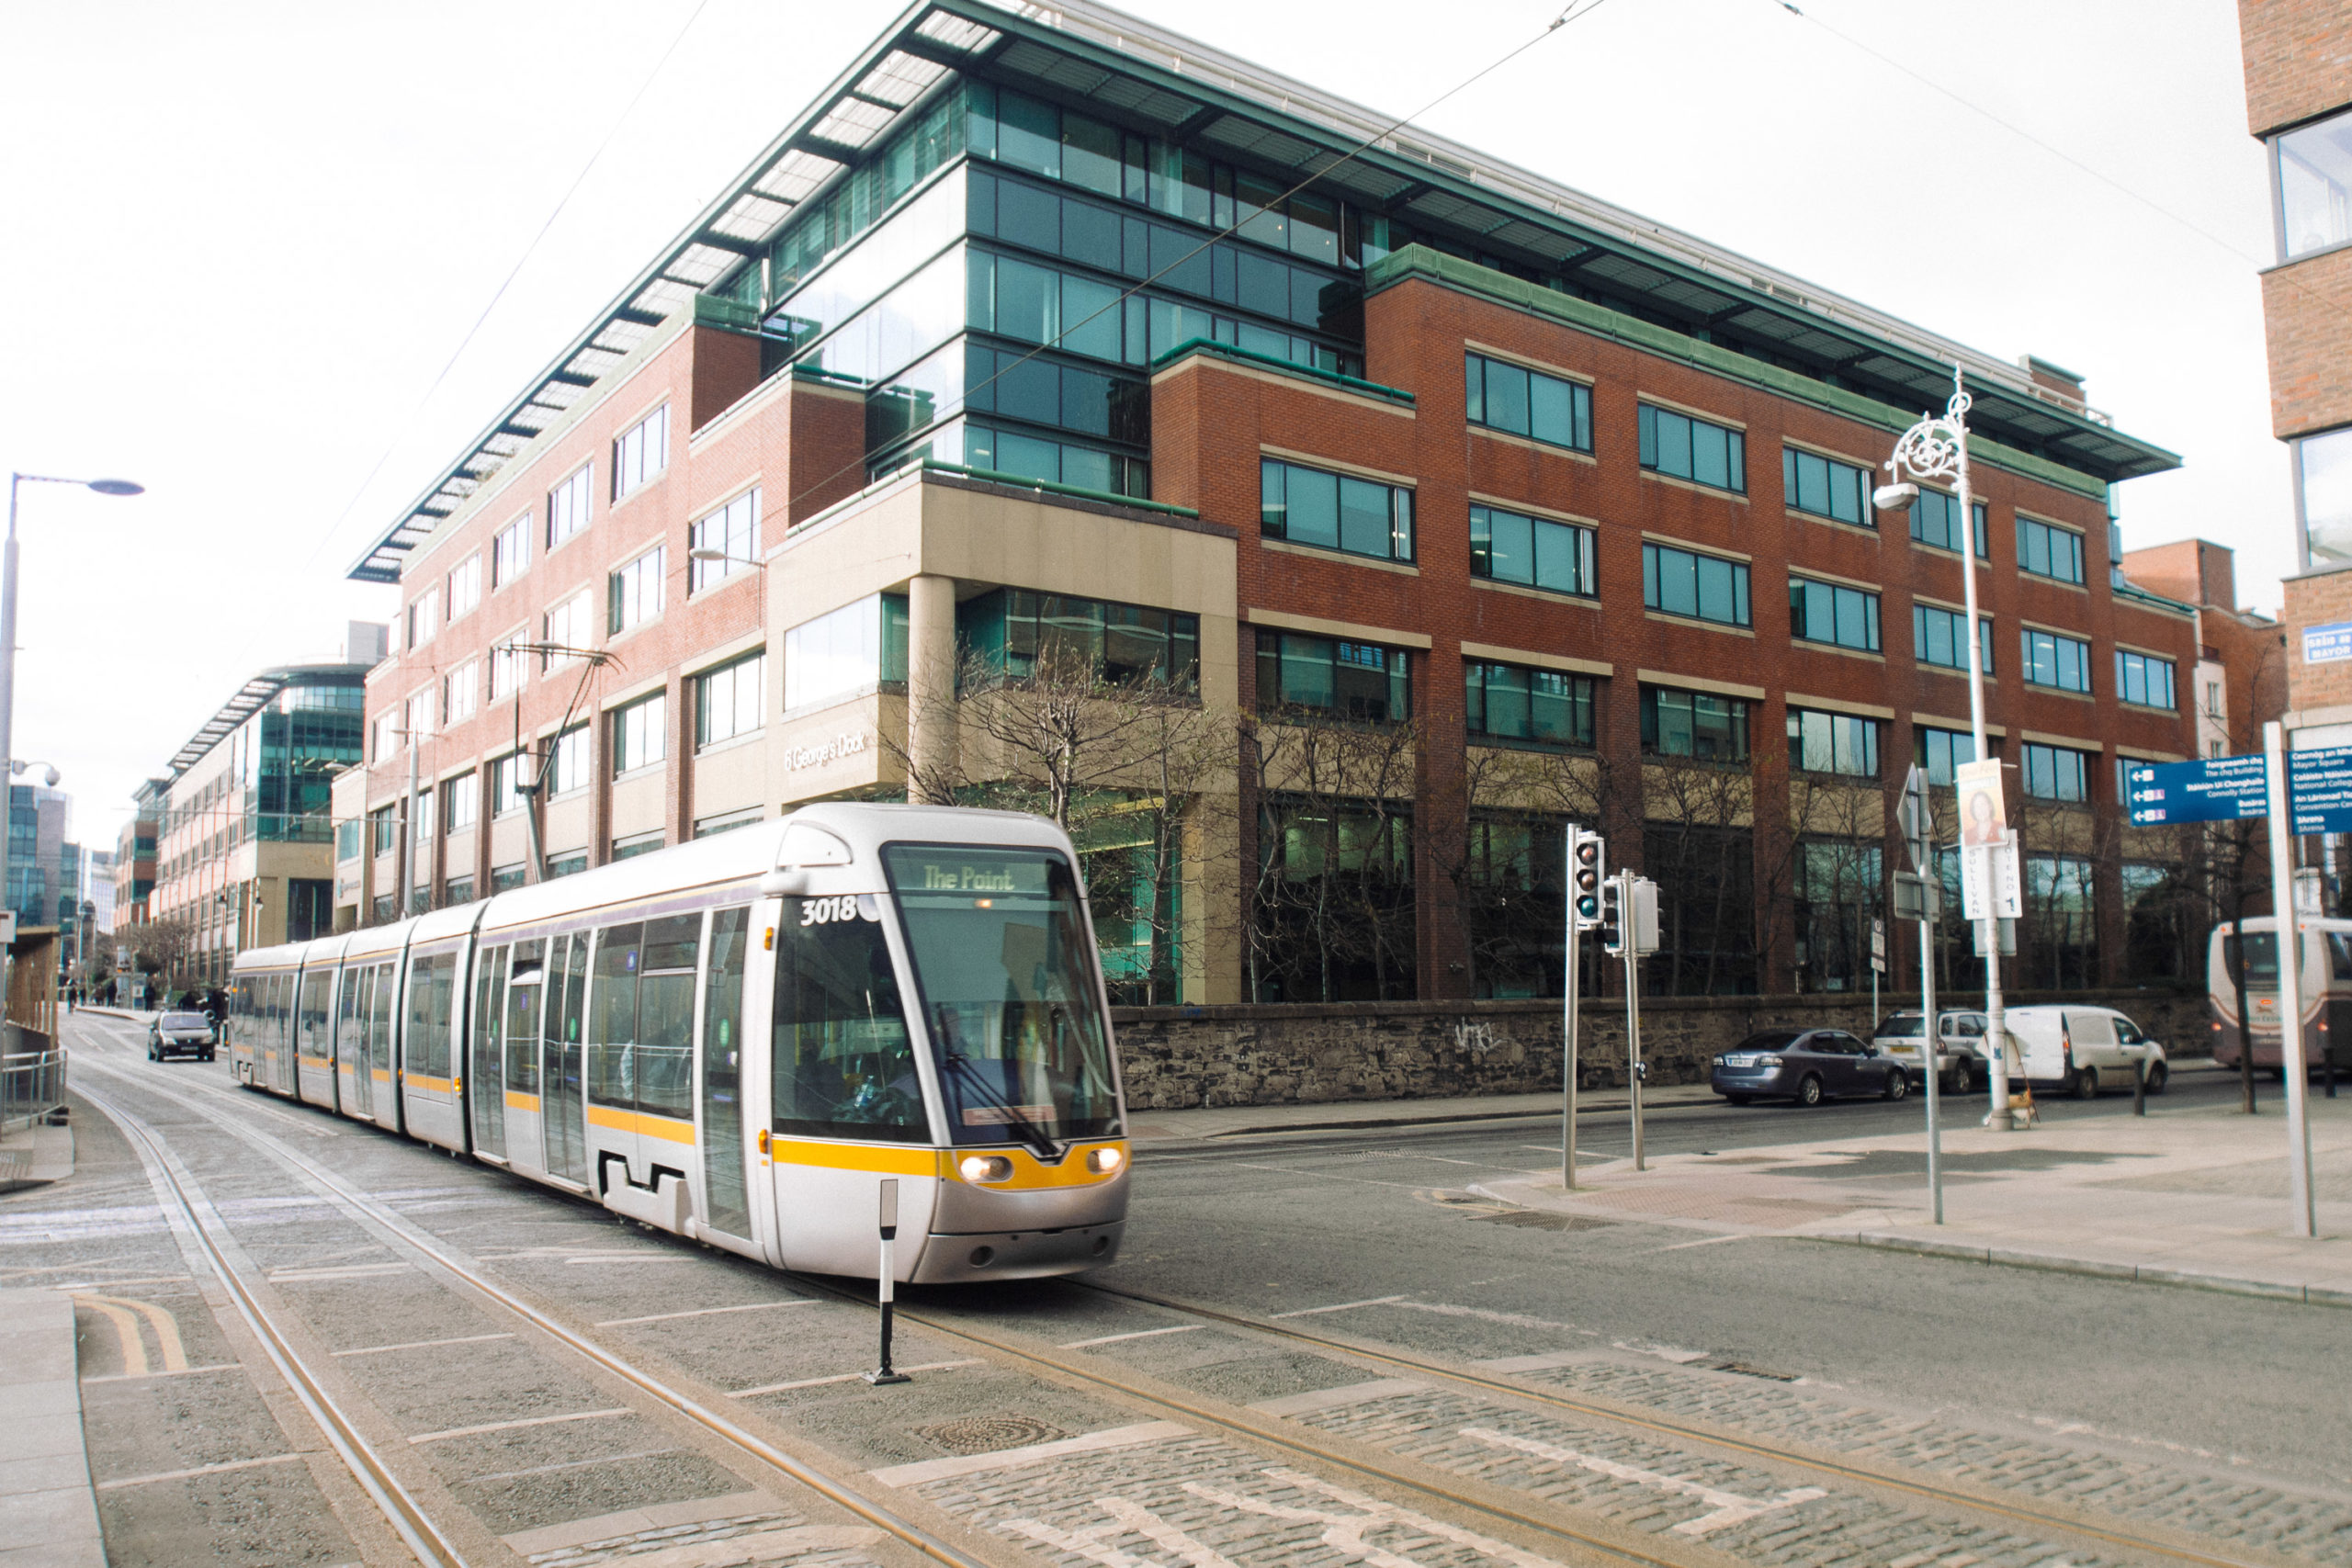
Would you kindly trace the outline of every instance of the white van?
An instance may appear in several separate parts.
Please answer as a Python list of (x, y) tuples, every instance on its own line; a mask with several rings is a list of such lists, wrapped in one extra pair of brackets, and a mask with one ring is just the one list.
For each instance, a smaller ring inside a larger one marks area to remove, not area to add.
[(2078, 1099), (2092, 1099), (2103, 1089), (2130, 1090), (2144, 1060), (2148, 1093), (2162, 1093), (2169, 1072), (2163, 1044), (2146, 1037), (2125, 1014), (2109, 1008), (2068, 1005), (2020, 1007), (2006, 1010), (2005, 1024), (2021, 1058), (2024, 1077), (2038, 1088), (2065, 1089)]

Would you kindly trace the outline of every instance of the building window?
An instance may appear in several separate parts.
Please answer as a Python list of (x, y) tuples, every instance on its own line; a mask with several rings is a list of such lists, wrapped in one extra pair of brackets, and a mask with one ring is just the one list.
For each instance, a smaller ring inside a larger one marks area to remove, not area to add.
[(590, 592), (584, 589), (564, 602), (550, 608), (543, 617), (543, 642), (548, 646), (543, 656), (543, 671), (553, 671), (571, 661), (571, 653), (558, 650), (590, 647), (594, 637)]
[[(1914, 602), (1914, 657), (1922, 663), (1964, 671), (1967, 666), (1964, 626), (1965, 613)], [(1992, 617), (1979, 617), (1979, 660), (1983, 674), (1990, 678), (1995, 672)]]
[(553, 880), (584, 872), (587, 868), (587, 852), (583, 850), (570, 853), (549, 857), (547, 863), (547, 880)]
[(2341, 113), (2274, 138), (2280, 230), (2278, 237), (2281, 261), (2290, 260), (2352, 241), (2352, 112)]
[(514, 637), (494, 647), (489, 650), (489, 699), (495, 702), (513, 695), (521, 689), (525, 680), (527, 656), (514, 646)]
[(563, 732), (553, 741), (548, 780), (548, 792), (550, 796), (560, 796), (587, 786), (591, 781), (590, 758), (590, 733), (587, 726), (582, 724)]
[(662, 590), (666, 547), (657, 547), (611, 574), (608, 580), (608, 631), (616, 636), (660, 615), (662, 606)]
[(523, 786), (527, 783), (531, 759), (526, 754), (518, 752), (496, 759), (491, 764), (491, 808), (493, 818), (503, 817), (523, 807), (526, 798)]
[[(414, 818), (414, 838), (420, 846), (427, 842), (435, 836), (435, 792), (428, 785), (410, 797)], [(413, 868), (416, 881), (423, 883), (429, 874), (429, 869), (420, 854)]]
[(1874, 652), (1881, 651), (1880, 597), (1876, 592), (1804, 579), (1790, 579), (1792, 637), (1798, 640), (1823, 643), (1856, 650)]
[(474, 901), (474, 878), (470, 875), (450, 876), (447, 881), (440, 907), (446, 908), (458, 907)]
[(2023, 675), (2027, 683), (2088, 694), (2092, 691), (2090, 644), (2062, 635), (2026, 626), (2021, 633)]
[(620, 435), (613, 445), (613, 499), (617, 502), (661, 475), (666, 468), (668, 452), (669, 412), (666, 402)]
[(784, 712), (792, 713), (876, 691), (887, 683), (904, 682), (907, 670), (907, 609), (904, 596), (878, 593), (788, 629), (782, 639), (785, 666)]
[(447, 725), (455, 725), (470, 718), (476, 713), (481, 671), (479, 660), (468, 660), (446, 676), (443, 682), (443, 709)]
[(593, 465), (584, 465), (552, 489), (548, 497), (548, 545), (552, 548), (582, 531), (591, 522), (593, 491)]
[[(967, 423), (962, 429), (961, 442), (965, 463), (973, 468), (1114, 496), (1149, 498), (1149, 463), (1142, 458), (1105, 451), (1099, 448)], [(944, 438), (935, 443), (944, 457), (952, 444)]]
[(527, 570), (530, 547), (530, 519), (527, 513), (498, 533), (492, 540), (491, 554), (491, 585), (493, 592), (511, 584)]
[(1747, 492), (1744, 433), (1643, 402), (1638, 409), (1640, 466), (1644, 468), (1706, 486), (1741, 493)]
[(391, 852), (398, 845), (396, 808), (387, 805), (369, 813), (373, 853), (380, 854)]
[(741, 829), (755, 826), (764, 818), (764, 807), (753, 807), (698, 819), (693, 824), (693, 834), (695, 839), (712, 837)]
[(1745, 563), (1702, 555), (1668, 546), (1645, 543), (1643, 547), (1645, 604), (1648, 608), (1670, 614), (1740, 626), (1750, 626), (1749, 567)]
[(437, 585), (429, 589), (407, 606), (407, 646), (412, 649), (432, 641), (440, 623), (440, 590)]
[(661, 829), (627, 837), (616, 839), (612, 841), (609, 861), (617, 862), (658, 851), (665, 847), (664, 833)]
[(2293, 441), (2295, 493), (2304, 552), (2309, 567), (2324, 569), (2352, 564), (2352, 430), (2338, 430)]
[(617, 776), (662, 761), (666, 754), (666, 694), (657, 694), (615, 711), (612, 716), (614, 773)]
[(407, 744), (413, 746), (423, 738), (430, 736), (435, 730), (434, 717), (438, 694), (433, 688), (425, 688), (412, 694), (407, 700), (404, 712)]
[(2031, 798), (2069, 803), (2082, 803), (2089, 800), (2088, 782), (2090, 752), (2026, 742), (2021, 748), (2021, 765), (2024, 793)]
[(1870, 718), (1792, 707), (1786, 716), (1792, 768), (1806, 772), (1876, 778), (1879, 772), (1879, 723)]
[(2030, 854), (2024, 857), (2023, 901), (2027, 929), (2020, 936), (2019, 985), (2046, 989), (2083, 988), (2093, 984), (2098, 965), (2095, 862), (2080, 856)]
[(335, 835), (337, 861), (347, 861), (357, 858), (360, 853), (362, 824), (355, 819), (336, 823)]
[(2076, 584), (2085, 582), (2084, 545), (2081, 534), (2020, 515), (2017, 520), (2018, 566), (2023, 571)]
[(759, 731), (763, 726), (764, 652), (755, 653), (695, 678), (697, 749)]
[(523, 863), (514, 863), (505, 866), (493, 867), (491, 874), (490, 889), (493, 896), (526, 885), (528, 871)]
[(1199, 633), (1196, 615), (1151, 608), (1007, 588), (965, 601), (957, 606), (957, 638), (978, 665), (1017, 682), (1043, 675), (1063, 682), (1074, 679), (1114, 685), (1157, 684), (1189, 693), (1197, 689)]
[(1406, 651), (1376, 645), (1260, 628), (1257, 634), (1257, 698), (1261, 713), (1294, 711), (1314, 716), (1374, 723), (1402, 722), (1410, 716), (1408, 660)]
[(1876, 526), (1871, 502), (1871, 474), (1869, 469), (1792, 446), (1783, 446), (1783, 505), (1789, 509), (1860, 526)]
[(2174, 661), (2118, 648), (2116, 655), (2118, 697), (2123, 702), (2169, 710), (2177, 708)]
[(2205, 712), (2207, 716), (2217, 720), (2223, 717), (2222, 682), (2209, 681), (2206, 685), (2206, 698)]
[(1465, 661), (1467, 729), (1473, 737), (1587, 749), (1594, 745), (1595, 682), (1590, 678), (1556, 671), (1476, 661)]
[(1473, 353), (1465, 355), (1466, 417), (1470, 423), (1524, 436), (1542, 443), (1584, 452), (1592, 451), (1590, 389), (1580, 382), (1532, 371), (1515, 365)]
[(1748, 705), (1744, 700), (1704, 693), (1645, 686), (1641, 689), (1641, 739), (1645, 751), (1708, 761), (1745, 762), (1748, 756)]
[(443, 790), (445, 798), (444, 818), (447, 832), (453, 834), (469, 829), (476, 825), (479, 801), (479, 780), (474, 773), (469, 772), (444, 784)]
[[(1923, 488), (1909, 508), (1910, 536), (1914, 540), (1957, 553), (1962, 549), (1959, 523), (1959, 504), (1956, 497)], [(1972, 504), (1975, 554), (1980, 559), (1990, 560), (1986, 506), (1979, 501)]]
[(1597, 595), (1596, 530), (1537, 518), (1505, 510), (1473, 504), (1469, 509), (1472, 574), (1477, 577), (1590, 597)]
[(758, 565), (761, 550), (760, 515), (761, 491), (756, 487), (693, 525), (690, 536), (693, 552), (717, 551), (727, 558), (717, 560), (690, 558), (690, 594)]
[(1973, 735), (1924, 727), (1915, 728), (1915, 760), (1927, 774), (1929, 783), (1941, 788), (1954, 785), (1956, 767), (1976, 760)]
[(448, 621), (455, 622), (477, 607), (481, 600), (482, 559), (478, 551), (461, 562), (448, 574), (447, 584)]
[(1270, 458), (1261, 458), (1261, 530), (1267, 536), (1379, 558), (1409, 561), (1414, 557), (1412, 490), (1311, 468)]
[(380, 763), (390, 760), (397, 751), (396, 724), (397, 711), (378, 713), (369, 722), (369, 758), (372, 762)]
[(2209, 758), (2212, 760), (2221, 760), (2224, 754), (2222, 742), (2218, 739), (2209, 741)]

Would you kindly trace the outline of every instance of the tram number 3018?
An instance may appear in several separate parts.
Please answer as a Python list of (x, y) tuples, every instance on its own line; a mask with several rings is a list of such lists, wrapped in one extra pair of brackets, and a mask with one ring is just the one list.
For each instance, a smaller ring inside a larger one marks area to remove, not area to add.
[(807, 899), (802, 902), (800, 925), (805, 927), (858, 919), (876, 920), (879, 919), (879, 908), (869, 895), (844, 895)]

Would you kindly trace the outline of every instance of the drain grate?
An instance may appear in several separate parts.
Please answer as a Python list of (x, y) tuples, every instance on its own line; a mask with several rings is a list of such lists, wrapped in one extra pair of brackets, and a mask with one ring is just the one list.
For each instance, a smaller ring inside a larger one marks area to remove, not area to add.
[(1483, 1223), (1516, 1228), (1557, 1232), (1575, 1232), (1608, 1227), (1616, 1222), (1586, 1216), (1532, 1210), (1512, 1210), (1500, 1213), (1468, 1216), (1475, 1223)]
[(1800, 1375), (1779, 1372), (1736, 1361), (1727, 1361), (1712, 1364), (1711, 1370), (1772, 1381), (1793, 1383), (1800, 1381)]
[(1068, 1438), (1072, 1433), (1034, 1417), (1010, 1414), (967, 1416), (912, 1429), (914, 1434), (956, 1454), (978, 1454)]

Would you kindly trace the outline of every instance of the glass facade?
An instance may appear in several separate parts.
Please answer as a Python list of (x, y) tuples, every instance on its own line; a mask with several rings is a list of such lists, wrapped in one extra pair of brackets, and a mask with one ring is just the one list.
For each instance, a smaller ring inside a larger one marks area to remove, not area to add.
[(820, 706), (882, 689), (886, 684), (905, 682), (907, 669), (907, 603), (903, 595), (873, 595), (786, 630), (784, 639), (785, 686), (783, 704), (786, 713)]
[(956, 612), (958, 640), (975, 663), (1014, 682), (1034, 678), (1042, 668), (1065, 677), (1080, 672), (1112, 685), (1148, 682), (1193, 692), (1198, 687), (1199, 628), (1196, 615), (1016, 589), (1002, 589), (961, 602)]

